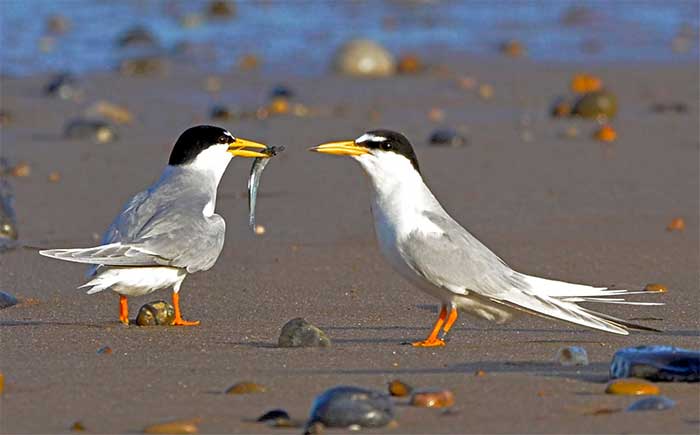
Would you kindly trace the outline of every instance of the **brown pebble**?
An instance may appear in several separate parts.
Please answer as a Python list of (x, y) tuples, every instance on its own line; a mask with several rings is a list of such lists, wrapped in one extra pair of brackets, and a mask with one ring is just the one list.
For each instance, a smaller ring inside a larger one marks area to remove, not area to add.
[(584, 413), (584, 415), (598, 416), (599, 415), (606, 415), (616, 413), (621, 411), (621, 409), (619, 408), (602, 407), (598, 407), (598, 408), (593, 409)]
[(48, 181), (55, 183), (59, 182), (61, 178), (61, 174), (57, 171), (52, 171), (48, 176)]
[(551, 116), (555, 118), (561, 118), (570, 116), (572, 112), (572, 106), (570, 102), (564, 98), (560, 98), (560, 99), (556, 101), (552, 107), (551, 112)]
[(397, 397), (403, 397), (408, 395), (412, 392), (412, 387), (397, 379), (389, 382), (388, 386), (388, 390), (391, 395)]
[(485, 371), (480, 369), (481, 370), (477, 370), (474, 374), (474, 376), (481, 377), (483, 377), (487, 375), (487, 373)]
[(476, 87), (477, 83), (477, 81), (474, 77), (470, 76), (461, 76), (457, 78), (457, 82), (460, 88), (461, 88), (465, 90), (472, 90)]
[(215, 76), (209, 76), (205, 79), (204, 86), (205, 90), (209, 92), (214, 93), (221, 91), (222, 87), (222, 82), (220, 78)]
[(668, 291), (667, 286), (657, 283), (650, 283), (645, 286), (644, 291), (657, 292), (659, 292), (664, 293)]
[(105, 101), (98, 101), (89, 107), (86, 111), (87, 115), (93, 116), (98, 115), (106, 118), (117, 124), (130, 124), (133, 120), (133, 116), (127, 108)]
[(547, 395), (545, 391), (541, 390), (537, 391), (537, 396), (540, 397), (545, 397)]
[(28, 177), (31, 173), (31, 167), (28, 163), (24, 162), (20, 162), (12, 168), (10, 170), (10, 175), (16, 177)]
[(667, 231), (683, 231), (685, 228), (685, 222), (683, 218), (677, 217), (672, 220), (666, 227)]
[(417, 407), (436, 408), (443, 408), (452, 406), (455, 402), (453, 393), (448, 390), (420, 390), (418, 391), (414, 391), (411, 397), (410, 404)]
[(201, 419), (196, 419), (182, 420), (178, 420), (150, 425), (144, 428), (143, 432), (149, 434), (194, 434), (198, 433), (198, 429), (197, 425)]
[(1, 396), (4, 390), (4, 376), (1, 372), (0, 375), (0, 394)]
[(606, 386), (605, 392), (609, 394), (624, 395), (657, 395), (661, 392), (658, 386), (650, 382), (640, 379), (624, 378), (611, 381)]
[(86, 429), (84, 425), (81, 421), (76, 421), (70, 426), (69, 430), (73, 432), (84, 432)]
[(617, 138), (617, 133), (614, 128), (610, 125), (607, 124), (600, 127), (594, 134), (594, 138), (599, 141), (604, 142), (614, 142)]
[(526, 54), (526, 50), (524, 46), (520, 41), (516, 40), (510, 40), (501, 44), (500, 49), (502, 53), (510, 57), (521, 57)]
[(260, 65), (260, 60), (256, 55), (252, 54), (244, 54), (239, 60), (239, 66), (241, 70), (248, 71), (257, 69)]
[(112, 350), (109, 346), (103, 346), (97, 350), (97, 354), (112, 354), (113, 351)]
[(268, 391), (266, 386), (251, 382), (241, 382), (235, 384), (227, 389), (224, 394), (245, 394), (264, 393)]
[(407, 54), (400, 57), (397, 65), (397, 69), (400, 74), (415, 74), (419, 72), (423, 69), (423, 64), (421, 60), (417, 55), (413, 54)]
[(442, 109), (436, 107), (432, 107), (428, 113), (428, 119), (434, 122), (442, 122), (445, 118), (445, 111)]

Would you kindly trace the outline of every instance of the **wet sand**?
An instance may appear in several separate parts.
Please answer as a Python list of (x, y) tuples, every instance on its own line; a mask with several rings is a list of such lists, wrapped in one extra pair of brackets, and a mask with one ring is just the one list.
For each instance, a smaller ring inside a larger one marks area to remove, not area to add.
[[(332, 385), (347, 384), (384, 389), (387, 381), (397, 377), (416, 387), (445, 387), (454, 390), (457, 403), (452, 413), (398, 406), (398, 426), (383, 433), (697, 433), (700, 422), (699, 384), (661, 384), (662, 393), (678, 402), (674, 409), (662, 412), (587, 414), (602, 408), (624, 408), (636, 399), (603, 394), (609, 361), (617, 348), (646, 344), (697, 347), (700, 328), (698, 225), (698, 69), (691, 65), (611, 65), (594, 69), (620, 98), (620, 113), (614, 122), (620, 140), (609, 146), (591, 140), (593, 122), (550, 119), (547, 111), (554, 96), (565, 93), (574, 66), (466, 58), (449, 63), (450, 70), (492, 84), (496, 94), (490, 102), (458, 87), (453, 79), (435, 73), (370, 81), (328, 76), (313, 78), (235, 73), (223, 78), (223, 91), (215, 97), (203, 90), (204, 74), (177, 67), (166, 78), (128, 78), (107, 72), (82, 78), (87, 91), (85, 104), (45, 98), (40, 90), (47, 77), (2, 80), (2, 108), (12, 113), (14, 121), (0, 130), (7, 158), (32, 165), (31, 177), (14, 179), (19, 234), (28, 245), (42, 247), (91, 246), (130, 196), (157, 178), (179, 133), (195, 123), (215, 123), (239, 136), (288, 147), (286, 152), (268, 166), (261, 184), (257, 221), (268, 229), (264, 236), (254, 236), (247, 227), (246, 181), (251, 160), (234, 160), (220, 185), (217, 212), (227, 220), (226, 246), (214, 269), (188, 277), (181, 292), (185, 318), (202, 320), (197, 328), (127, 328), (117, 324), (118, 298), (110, 292), (89, 296), (74, 288), (83, 283), (84, 266), (45, 259), (29, 248), (0, 253), (0, 289), (25, 299), (23, 304), (0, 311), (0, 370), (5, 376), (5, 392), (0, 398), (0, 430), (4, 433), (62, 433), (77, 419), (96, 433), (138, 432), (147, 424), (175, 418), (201, 417), (202, 433), (296, 432), (246, 422), (275, 407), (286, 408), (294, 418), (305, 419), (314, 396)], [(667, 303), (661, 307), (595, 306), (602, 311), (665, 330), (619, 337), (531, 317), (521, 317), (503, 326), (461, 316), (445, 349), (415, 349), (400, 343), (425, 337), (437, 313), (435, 301), (406, 284), (382, 259), (375, 243), (364, 176), (355, 162), (308, 153), (305, 148), (327, 140), (351, 138), (378, 126), (402, 131), (413, 141), (426, 181), (448, 211), (514, 268), (527, 273), (577, 282), (637, 289), (652, 281), (667, 284), (669, 293), (647, 298)], [(61, 138), (64, 122), (99, 98), (127, 106), (135, 116), (135, 124), (119, 128), (120, 140), (106, 145)], [(285, 81), (297, 94), (296, 100), (324, 112), (310, 117), (286, 116), (218, 122), (206, 120), (210, 105), (217, 101), (252, 110), (266, 102), (270, 87)], [(329, 349), (279, 349), (274, 346), (283, 323), (300, 315), (325, 330), (334, 342)], [(431, 148), (425, 140), (437, 125), (426, 116), (432, 106), (446, 110), (445, 125), (466, 129), (471, 145), (460, 149)], [(561, 368), (554, 360), (557, 349), (568, 344), (586, 347), (592, 364), (578, 369)], [(238, 397), (221, 394), (229, 386), (244, 379), (268, 385), (269, 393)], [(656, 101), (682, 101), (689, 106), (686, 114), (655, 114), (649, 108)], [(166, 291), (130, 300), (132, 319), (143, 302), (171, 297)], [(669, 233), (664, 229), (674, 216), (685, 218), (686, 231)], [(565, 140), (560, 134), (570, 125), (579, 127), (579, 138)], [(52, 170), (62, 173), (58, 184), (46, 180)], [(532, 143), (520, 140), (524, 127), (533, 133)], [(112, 355), (96, 354), (102, 345), (113, 348)]]

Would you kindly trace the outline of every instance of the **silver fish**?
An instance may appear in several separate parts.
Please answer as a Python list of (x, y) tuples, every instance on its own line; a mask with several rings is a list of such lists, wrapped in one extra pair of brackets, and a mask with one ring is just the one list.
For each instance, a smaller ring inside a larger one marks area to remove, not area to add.
[[(255, 213), (256, 201), (261, 174), (271, 158), (261, 158), (259, 157), (254, 159), (251, 170), (248, 182), (248, 194), (249, 216), (249, 225), (251, 230), (255, 232)], [(275, 147), (273, 146), (263, 151), (271, 157), (281, 153), (285, 149), (283, 146)]]

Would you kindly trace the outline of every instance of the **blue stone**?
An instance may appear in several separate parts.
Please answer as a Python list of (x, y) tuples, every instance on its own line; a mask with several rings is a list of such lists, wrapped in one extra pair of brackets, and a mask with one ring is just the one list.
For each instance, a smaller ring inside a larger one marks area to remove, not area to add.
[(631, 404), (626, 410), (628, 412), (657, 410), (657, 411), (669, 409), (675, 406), (675, 401), (672, 400), (664, 396), (653, 396), (641, 399)]
[(655, 382), (700, 382), (700, 352), (671, 346), (652, 345), (624, 348), (617, 351), (613, 357), (610, 368), (610, 375), (611, 379), (633, 377), (645, 379)]

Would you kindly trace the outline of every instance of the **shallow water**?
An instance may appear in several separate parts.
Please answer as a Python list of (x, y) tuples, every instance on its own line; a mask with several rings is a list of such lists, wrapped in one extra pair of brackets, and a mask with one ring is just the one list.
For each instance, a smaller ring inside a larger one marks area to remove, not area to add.
[[(185, 41), (192, 43), (189, 62), (213, 71), (228, 71), (244, 53), (256, 53), (267, 70), (283, 69), (301, 74), (314, 74), (326, 71), (336, 48), (351, 37), (368, 37), (382, 42), (395, 53), (414, 52), (428, 56), (432, 53), (496, 54), (500, 43), (514, 37), (524, 43), (532, 59), (553, 61), (692, 61), (698, 58), (698, 4), (694, 1), (539, 1), (519, 2), (415, 1), (237, 1), (237, 16), (230, 20), (208, 20), (205, 15), (207, 1), (162, 1), (131, 0), (119, 1), (67, 0), (53, 2), (42, 0), (3, 0), (0, 10), (0, 61), (3, 74), (26, 75), (39, 72), (65, 70), (79, 72), (112, 69), (128, 53), (116, 46), (115, 41), (122, 32), (137, 24), (147, 26), (159, 40), (165, 53), (173, 53), (178, 44)], [(60, 14), (72, 22), (69, 31), (47, 42), (46, 20), (54, 14)], [(592, 22), (571, 26), (564, 23), (562, 17), (575, 5), (586, 7), (591, 12)], [(675, 54), (670, 43), (685, 25), (693, 33), (690, 51)], [(180, 23), (187, 14), (201, 14), (204, 20), (200, 26), (187, 28)]]

